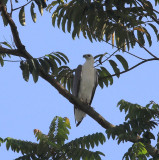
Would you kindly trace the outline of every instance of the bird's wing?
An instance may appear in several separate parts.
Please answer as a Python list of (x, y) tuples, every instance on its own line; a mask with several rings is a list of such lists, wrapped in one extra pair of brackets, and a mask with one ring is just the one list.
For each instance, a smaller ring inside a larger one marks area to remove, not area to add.
[(92, 92), (91, 99), (89, 105), (91, 105), (95, 92), (96, 88), (98, 84), (98, 72), (95, 68), (95, 75), (94, 73), (95, 78), (94, 85)]
[[(75, 74), (73, 82), (73, 87), (72, 94), (76, 97), (78, 97), (79, 89), (80, 89), (81, 75), (82, 69), (82, 65), (78, 65), (77, 69), (75, 70)], [(78, 114), (83, 115), (81, 113), (83, 112), (81, 111), (74, 105), (74, 109), (75, 121), (76, 124), (76, 118), (78, 117), (76, 117)], [(81, 121), (80, 121), (75, 125), (78, 126), (80, 124), (83, 118), (82, 117)]]
[(78, 97), (79, 90), (80, 86), (81, 76), (82, 69), (82, 65), (78, 65), (77, 69), (75, 71), (75, 75), (73, 81), (73, 87), (72, 94), (76, 97)]

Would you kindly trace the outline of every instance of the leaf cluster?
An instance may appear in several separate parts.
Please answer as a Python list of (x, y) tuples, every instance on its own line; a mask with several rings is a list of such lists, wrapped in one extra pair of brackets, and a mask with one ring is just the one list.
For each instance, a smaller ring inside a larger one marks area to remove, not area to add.
[(40, 69), (42, 69), (46, 72), (44, 73), (51, 73), (53, 77), (57, 77), (58, 73), (59, 72), (63, 69), (61, 68), (66, 68), (61, 64), (64, 63), (66, 65), (69, 61), (67, 57), (67, 56), (60, 52), (53, 52), (53, 53), (46, 55), (45, 56), (40, 58), (36, 58), (30, 59), (23, 61), (20, 62), (20, 67), (22, 71), (23, 77), (27, 82), (29, 79), (29, 75), (32, 74), (34, 82), (36, 83), (40, 74)]
[[(30, 59), (23, 61), (20, 62), (20, 67), (22, 71), (23, 77), (27, 82), (29, 79), (29, 75), (32, 74), (34, 82), (37, 82), (40, 74), (40, 68), (44, 70), (46, 74), (47, 73), (51, 73), (52, 76), (59, 82), (63, 85), (63, 87), (67, 89), (71, 92), (72, 90), (73, 81), (74, 73), (73, 75), (74, 70), (71, 69), (67, 66), (66, 66), (69, 61), (68, 57), (64, 54), (60, 52), (56, 52), (52, 53), (40, 58), (36, 58)], [(99, 81), (98, 82), (100, 87), (102, 88), (105, 86), (104, 85), (108, 87), (108, 85), (112, 85), (113, 83), (113, 78), (110, 72), (104, 67), (100, 67), (97, 69), (99, 77)], [(117, 64), (114, 60), (108, 60), (111, 67), (118, 78), (120, 77), (120, 70)], [(124, 70), (128, 70), (128, 64), (124, 57), (120, 55), (115, 55), (115, 58), (120, 62), (123, 67)], [(96, 61), (98, 61), (100, 66), (103, 62), (101, 61), (105, 58), (102, 57), (105, 57), (105, 54), (101, 54), (96, 56), (95, 57)]]
[(141, 106), (137, 104), (133, 104), (129, 102), (122, 100), (118, 103), (118, 104), (120, 111), (124, 110), (126, 114), (124, 123), (116, 126), (113, 128), (111, 128), (106, 131), (108, 138), (112, 137), (112, 138), (117, 140), (119, 145), (120, 142), (125, 142), (132, 140), (137, 137), (141, 136), (143, 138), (140, 138), (139, 142), (134, 143), (129, 149), (127, 153), (126, 152), (123, 158), (127, 159), (126, 160), (138, 158), (144, 159), (146, 160), (146, 157), (149, 156), (145, 147), (145, 144), (150, 144), (151, 142), (151, 138), (155, 140), (155, 136), (151, 133), (151, 130), (157, 126), (159, 124), (155, 121), (157, 120), (158, 122), (159, 116), (159, 105), (155, 103), (155, 104), (150, 103), (144, 107)]
[[(11, 13), (12, 12), (15, 10), (19, 9), (19, 21), (22, 26), (26, 25), (25, 9), (29, 4), (31, 2), (30, 9), (31, 19), (32, 17), (33, 22), (36, 22), (37, 14), (36, 16), (35, 10), (35, 6), (37, 6), (39, 11), (42, 16), (43, 14), (43, 9), (47, 7), (46, 0), (33, 0), (29, 2), (25, 4), (20, 7), (13, 9), (15, 8), (10, 8), (12, 9)], [(3, 12), (1, 15), (3, 19), (4, 26), (7, 26), (8, 24), (7, 19), (6, 21), (4, 14), (3, 16)], [(1, 2), (5, 5), (7, 5), (8, 0), (4, 0)], [(15, 0), (16, 3), (18, 3), (18, 0)]]
[[(4, 62), (3, 58), (8, 56), (10, 59), (10, 55), (5, 53), (0, 53), (0, 64), (2, 68), (4, 66)], [(5, 42), (0, 42), (0, 47), (3, 45), (7, 47), (8, 48), (12, 49), (11, 45), (9, 43)]]
[[(105, 68), (107, 67), (103, 67), (103, 66), (99, 68), (98, 68), (99, 80), (98, 82), (101, 88), (103, 88), (105, 84), (106, 87), (108, 87), (108, 85), (112, 85), (113, 83), (113, 79), (112, 74)], [(110, 56), (106, 58), (105, 56), (109, 54), (107, 53), (103, 54), (96, 55), (95, 57), (94, 57), (97, 63), (98, 61), (100, 66), (101, 65), (103, 64), (101, 63), (105, 63), (103, 62), (108, 61), (114, 72), (119, 79), (120, 75), (120, 70), (117, 63), (114, 60), (110, 59), (109, 61)], [(120, 62), (122, 66), (125, 71), (128, 70), (129, 67), (127, 62), (124, 57), (118, 54), (114, 56), (118, 61), (119, 62)], [(102, 59), (107, 58), (104, 60)]]
[(98, 133), (91, 135), (86, 136), (79, 138), (76, 139), (67, 143), (64, 141), (68, 140), (69, 131), (70, 127), (71, 129), (69, 120), (67, 117), (63, 118), (56, 116), (51, 123), (48, 135), (43, 134), (40, 130), (36, 129), (35, 128), (34, 133), (39, 143), (35, 143), (9, 138), (4, 139), (0, 138), (0, 144), (2, 143), (6, 143), (6, 145), (7, 151), (10, 147), (12, 151), (17, 152), (21, 152), (23, 156), (20, 157), (15, 160), (26, 160), (30, 159), (47, 160), (51, 159), (58, 160), (64, 160), (69, 159), (76, 160), (80, 160), (80, 158), (84, 159), (101, 160), (101, 155), (104, 156), (104, 154), (103, 153), (98, 151), (94, 152), (89, 150), (91, 148), (89, 147), (94, 148), (94, 146), (99, 146), (97, 145), (102, 144), (106, 141), (104, 136), (102, 133)]
[[(113, 45), (116, 41), (116, 46), (124, 50), (127, 48), (134, 47), (136, 43), (135, 38), (143, 45), (145, 44), (145, 37), (146, 37), (150, 46), (151, 46), (152, 42), (150, 33), (148, 31), (144, 26), (150, 26), (154, 31), (158, 40), (159, 36), (157, 29), (154, 24), (149, 21), (153, 21), (152, 17), (157, 19), (157, 16), (150, 1), (142, 0), (131, 0), (133, 1), (125, 0), (119, 0), (121, 1), (113, 0), (102, 0), (98, 1), (94, 0), (93, 1), (89, 0), (73, 0), (69, 2), (60, 4), (56, 0), (48, 5), (47, 10), (51, 11), (53, 7), (57, 4), (59, 4), (54, 10), (52, 16), (52, 23), (54, 27), (57, 22), (57, 25), (60, 29), (60, 26), (65, 33), (67, 27), (68, 33), (72, 32), (72, 38), (79, 37), (82, 31), (84, 37), (89, 39), (92, 43), (93, 39), (99, 41), (105, 40), (107, 42), (111, 40)], [(73, 29), (70, 28), (73, 26)]]

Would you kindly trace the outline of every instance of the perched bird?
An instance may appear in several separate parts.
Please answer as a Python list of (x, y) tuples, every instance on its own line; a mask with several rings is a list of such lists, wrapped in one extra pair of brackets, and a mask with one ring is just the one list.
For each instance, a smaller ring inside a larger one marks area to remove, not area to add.
[[(75, 70), (75, 74), (73, 82), (73, 94), (74, 96), (79, 98), (82, 102), (86, 103), (89, 105), (91, 105), (94, 95), (98, 82), (98, 75), (97, 71), (94, 67), (94, 59), (92, 55), (90, 54), (86, 54), (82, 56), (86, 59), (86, 62), (82, 65), (78, 65), (77, 69)], [(76, 128), (78, 126), (86, 115), (83, 111), (79, 110), (76, 106), (74, 106), (75, 124), (77, 120)]]

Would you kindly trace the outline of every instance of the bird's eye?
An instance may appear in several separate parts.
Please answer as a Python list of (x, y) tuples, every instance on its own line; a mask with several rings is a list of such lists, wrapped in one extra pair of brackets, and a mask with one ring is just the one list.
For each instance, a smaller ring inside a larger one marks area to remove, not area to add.
[(88, 58), (89, 57), (92, 55), (88, 54)]

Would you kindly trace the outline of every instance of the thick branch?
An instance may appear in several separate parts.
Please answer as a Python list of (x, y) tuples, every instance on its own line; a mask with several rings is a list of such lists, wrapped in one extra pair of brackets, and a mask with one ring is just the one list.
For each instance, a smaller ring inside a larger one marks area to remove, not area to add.
[(19, 34), (17, 30), (17, 27), (14, 22), (10, 16), (7, 12), (7, 10), (5, 6), (1, 6), (1, 8), (2, 12), (9, 24), (11, 29), (14, 41), (16, 46), (19, 50), (21, 52), (21, 56), (22, 56), (28, 59), (29, 58), (33, 58), (26, 50), (24, 45), (22, 43), (20, 39)]
[[(103, 127), (103, 128), (108, 129), (116, 126), (107, 121), (98, 113), (91, 107), (83, 103), (71, 94), (65, 89), (51, 76), (47, 74), (41, 69), (40, 70), (40, 76), (53, 86), (53, 87), (57, 89), (59, 93), (63, 96), (73, 104), (77, 106), (77, 108), (78, 108), (86, 113)], [(21, 54), (20, 56), (22, 56), (27, 59), (32, 59), (33, 57), (26, 51), (25, 47), (21, 42), (17, 28), (14, 22), (9, 15), (6, 10), (6, 7), (2, 6), (1, 9), (5, 17), (8, 21), (9, 25), (10, 25), (16, 47), (17, 47)], [(150, 156), (155, 156), (156, 154), (156, 149), (155, 149), (151, 145), (147, 146), (148, 152), (152, 155)], [(133, 139), (128, 140), (134, 143), (138, 141), (139, 138), (137, 137)], [(148, 149), (151, 148), (151, 150)]]
[(0, 48), (0, 54), (3, 54), (4, 53), (16, 56), (20, 56), (21, 57), (26, 58), (26, 56), (24, 56), (20, 53), (18, 49), (11, 49), (13, 50), (5, 48), (4, 49), (1, 45)]

